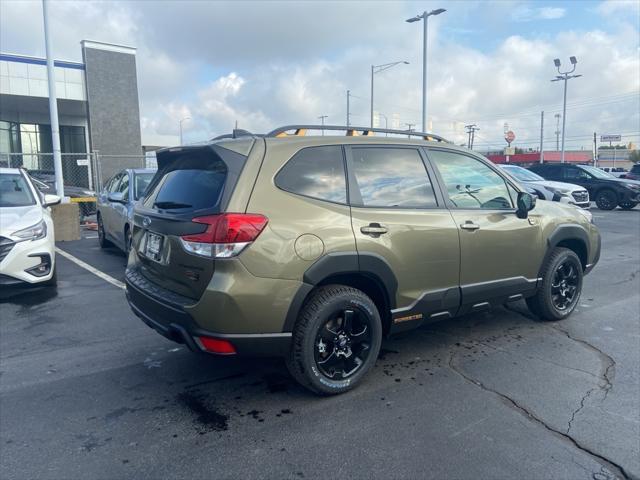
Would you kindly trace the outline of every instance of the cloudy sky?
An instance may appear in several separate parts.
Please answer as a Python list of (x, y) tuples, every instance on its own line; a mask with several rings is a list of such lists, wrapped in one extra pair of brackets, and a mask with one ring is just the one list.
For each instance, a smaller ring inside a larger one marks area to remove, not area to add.
[[(577, 73), (585, 75), (569, 82), (566, 141), (569, 148), (590, 148), (592, 133), (622, 133), (624, 142), (640, 142), (640, 2), (635, 0), (587, 1), (399, 1), (198, 2), (145, 1), (53, 2), (50, 9), (55, 59), (81, 61), (80, 40), (88, 39), (136, 46), (143, 136), (150, 143), (159, 136), (174, 144), (177, 140), (179, 118), (192, 117), (184, 123), (186, 141), (200, 141), (230, 130), (237, 120), (239, 126), (260, 133), (279, 125), (295, 123), (319, 123), (318, 116), (327, 115), (327, 123), (346, 124), (346, 90), (352, 91), (352, 125), (369, 124), (370, 65), (404, 60), (410, 62), (376, 75), (375, 110), (388, 118), (390, 128), (420, 123), (422, 59), (422, 23), (407, 24), (404, 20), (425, 10), (443, 7), (448, 11), (429, 20), (429, 118), (433, 131), (458, 142), (465, 141), (464, 124), (477, 123), (476, 146), (478, 150), (503, 148), (504, 123), (517, 134), (516, 146), (538, 147), (541, 109), (545, 111), (545, 149), (555, 148), (555, 115), (562, 109), (562, 84), (549, 82), (556, 75), (553, 59), (559, 57), (566, 66), (570, 55), (578, 57)], [(1, 52), (43, 56), (44, 50), (40, 1), (0, 1), (0, 48)]]

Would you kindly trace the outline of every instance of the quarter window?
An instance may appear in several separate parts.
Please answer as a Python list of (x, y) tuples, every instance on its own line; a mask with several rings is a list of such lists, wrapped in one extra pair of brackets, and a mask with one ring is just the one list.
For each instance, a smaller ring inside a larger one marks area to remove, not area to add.
[(305, 148), (294, 155), (276, 176), (275, 182), (278, 187), (289, 192), (328, 201), (339, 203), (346, 203), (346, 183), (342, 150), (340, 146), (323, 146)]
[(128, 200), (129, 177), (129, 174), (125, 173), (122, 178), (121, 182), (118, 186), (117, 191), (123, 193), (123, 199)]
[(361, 198), (361, 203), (352, 198), (352, 203), (367, 207), (398, 208), (427, 208), (437, 206), (434, 191), (419, 153), (416, 149), (406, 148), (389, 148), (352, 148), (352, 162), (351, 167)]
[(471, 157), (454, 152), (449, 152), (437, 150), (431, 150), (429, 154), (437, 167), (443, 179), (450, 200), (457, 208), (476, 209), (512, 209), (513, 205), (505, 180), (491, 168), (480, 161)]

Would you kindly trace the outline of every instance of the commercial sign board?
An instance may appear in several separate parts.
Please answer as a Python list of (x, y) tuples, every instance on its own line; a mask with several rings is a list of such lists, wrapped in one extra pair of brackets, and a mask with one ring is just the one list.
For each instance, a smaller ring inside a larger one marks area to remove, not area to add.
[(601, 135), (600, 140), (602, 142), (620, 142), (621, 140), (621, 135)]

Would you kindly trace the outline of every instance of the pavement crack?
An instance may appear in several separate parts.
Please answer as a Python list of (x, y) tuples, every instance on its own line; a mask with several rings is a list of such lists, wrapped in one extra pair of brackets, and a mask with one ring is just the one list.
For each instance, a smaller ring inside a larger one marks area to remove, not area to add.
[[(520, 404), (515, 400), (509, 396), (503, 393), (489, 387), (482, 382), (466, 373), (458, 366), (455, 363), (456, 352), (451, 352), (449, 356), (448, 365), (450, 369), (468, 383), (476, 386), (482, 390), (498, 397), (507, 405), (511, 407), (531, 421), (541, 426), (558, 437), (567, 441), (579, 450), (596, 459), (610, 470), (625, 480), (632, 478), (622, 466), (582, 444), (567, 432), (564, 432), (553, 427), (547, 423), (526, 407)], [(585, 397), (590, 395), (586, 393)]]
[(604, 385), (599, 385), (599, 387), (604, 393), (602, 401), (603, 403), (605, 401), (609, 393), (613, 387), (613, 380), (615, 377), (615, 370), (616, 362), (611, 356), (594, 345), (585, 340), (574, 337), (568, 331), (561, 328), (556, 325), (549, 324), (549, 327), (563, 334), (571, 340), (584, 346), (588, 349), (596, 353), (604, 367), (600, 377)]

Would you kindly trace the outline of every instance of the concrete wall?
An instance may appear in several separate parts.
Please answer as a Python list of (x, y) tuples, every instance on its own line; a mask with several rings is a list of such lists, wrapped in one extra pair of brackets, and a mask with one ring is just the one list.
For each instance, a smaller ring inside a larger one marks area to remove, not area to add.
[[(86, 41), (82, 43), (86, 77), (85, 81), (88, 105), (88, 115), (91, 143), (91, 149), (99, 151), (100, 155), (104, 155), (101, 165), (103, 179), (107, 179), (122, 168), (143, 167), (137, 82), (135, 49)], [(119, 158), (112, 155), (123, 155)]]

